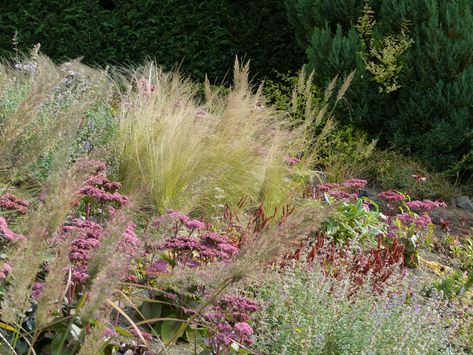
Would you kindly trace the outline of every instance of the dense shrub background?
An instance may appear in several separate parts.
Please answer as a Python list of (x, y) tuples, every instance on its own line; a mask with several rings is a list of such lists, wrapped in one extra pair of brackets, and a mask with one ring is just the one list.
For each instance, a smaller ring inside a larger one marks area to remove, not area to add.
[(337, 74), (346, 74), (357, 68), (357, 74), (347, 96), (348, 101), (343, 115), (339, 116), (364, 128), (376, 135), (380, 133), (385, 143), (396, 145), (417, 156), (431, 167), (441, 170), (452, 168), (456, 162), (464, 159), (463, 168), (469, 164), (466, 156), (471, 150), (471, 137), (473, 130), (473, 31), (473, 2), (469, 0), (396, 0), (366, 1), (372, 8), (375, 22), (372, 35), (378, 43), (383, 43), (388, 36), (401, 34), (404, 29), (404, 36), (414, 39), (414, 44), (398, 59), (402, 69), (397, 79), (401, 87), (389, 93), (383, 92), (371, 73), (367, 71), (361, 53), (368, 51), (356, 26), (358, 20), (363, 14), (364, 0), (287, 0), (286, 4), (290, 21), (295, 29), (298, 42), (306, 51), (310, 69), (314, 69), (320, 85), (326, 84)]
[(12, 54), (12, 36), (19, 31), (19, 49), (29, 49), (39, 41), (42, 45), (42, 51), (56, 61), (83, 56), (86, 64), (134, 63), (141, 62), (148, 57), (154, 58), (168, 70), (177, 64), (181, 64), (181, 70), (195, 79), (202, 80), (206, 72), (212, 80), (222, 81), (237, 55), (251, 60), (252, 76), (264, 77), (274, 70), (285, 71), (299, 67), (303, 61), (303, 51), (297, 47), (292, 30), (288, 24), (283, 0), (242, 1), (218, 0), (203, 1), (191, 0), (55, 0), (47, 1), (26, 0), (22, 1), (5, 1), (0, 4), (0, 56)]

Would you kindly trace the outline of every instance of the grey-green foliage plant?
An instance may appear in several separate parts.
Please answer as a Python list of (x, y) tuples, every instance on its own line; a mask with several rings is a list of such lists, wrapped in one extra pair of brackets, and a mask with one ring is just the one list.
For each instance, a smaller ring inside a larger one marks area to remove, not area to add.
[(282, 273), (278, 272), (267, 278), (263, 284), (259, 286), (257, 299), (262, 305), (262, 309), (258, 315), (258, 322), (256, 328), (256, 348), (266, 354), (406, 354), (411, 353), (434, 354), (449, 353), (448, 333), (442, 322), (435, 303), (421, 303), (417, 297), (408, 301), (405, 295), (399, 294), (374, 294), (371, 289), (362, 289), (354, 296), (350, 288), (348, 279), (338, 280), (323, 275), (317, 267), (313, 270), (308, 270), (301, 267), (296, 267)]
[(19, 58), (17, 62), (0, 65), (0, 149), (0, 168), (7, 178), (17, 181), (32, 180), (39, 182), (45, 182), (54, 166), (59, 167), (62, 163), (70, 164), (79, 157), (103, 149), (116, 133), (117, 122), (111, 106), (112, 84), (106, 72), (89, 68), (76, 61), (67, 62), (60, 66), (53, 64), (47, 57), (39, 55), (39, 45), (34, 48), (30, 57)]
[[(289, 19), (295, 29), (298, 43), (306, 49), (309, 68), (315, 70), (318, 84), (330, 81), (336, 74), (343, 75), (357, 68), (357, 74), (346, 97), (346, 106), (338, 115), (339, 119), (352, 122), (376, 135), (380, 133), (383, 143), (399, 145), (417, 156), (431, 167), (437, 169), (471, 169), (471, 136), (473, 128), (471, 100), (473, 96), (473, 35), (473, 2), (466, 0), (384, 0), (367, 2), (373, 12), (369, 14), (363, 8), (365, 0), (295, 0), (286, 2)], [(363, 28), (363, 17), (370, 30)]]

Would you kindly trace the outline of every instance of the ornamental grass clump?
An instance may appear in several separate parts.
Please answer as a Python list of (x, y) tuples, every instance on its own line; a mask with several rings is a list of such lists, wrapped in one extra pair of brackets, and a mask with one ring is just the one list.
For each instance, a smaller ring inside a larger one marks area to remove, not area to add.
[(284, 206), (293, 194), (303, 189), (309, 175), (309, 167), (313, 159), (315, 143), (309, 143), (309, 130), (312, 121), (326, 116), (310, 108), (305, 123), (290, 131), (289, 120), (265, 104), (260, 89), (255, 91), (248, 80), (248, 65), (241, 66), (237, 60), (234, 71), (234, 86), (225, 93), (205, 84), (205, 100), (198, 100), (195, 86), (175, 73), (164, 73), (152, 63), (132, 74), (130, 79), (122, 81), (127, 97), (123, 101), (120, 123), (119, 155), (120, 163), (119, 174), (126, 190), (132, 191), (147, 187), (151, 199), (160, 214), (172, 208), (187, 213), (191, 212), (209, 214), (223, 208), (226, 203), (236, 207), (239, 200), (246, 195), (255, 205), (263, 203), (266, 210), (272, 213), (274, 208)]
[[(132, 201), (117, 191), (121, 185), (107, 178), (105, 164), (99, 161), (79, 160), (70, 170), (54, 175), (39, 202), (29, 204), (25, 215), (15, 226), (15, 233), (8, 227), (4, 218), (0, 217), (1, 227), (0, 234), (8, 240), (2, 244), (5, 261), (0, 268), (1, 305), (1, 318), (2, 354), (8, 348), (18, 352), (22, 349), (32, 352), (77, 353), (84, 338), (95, 327), (102, 329), (104, 323), (108, 323), (115, 296), (123, 283), (134, 271), (136, 258), (142, 255), (141, 241), (135, 233), (136, 225), (131, 222)], [(102, 340), (95, 344), (99, 349), (106, 345), (106, 340)], [(4, 201), (21, 201), (8, 194)], [(85, 192), (83, 187), (95, 187), (94, 193)], [(23, 231), (24, 236), (12, 238), (19, 235), (17, 230)], [(8, 247), (12, 242), (16, 243), (15, 248)], [(26, 203), (21, 203), (19, 207), (25, 207)]]

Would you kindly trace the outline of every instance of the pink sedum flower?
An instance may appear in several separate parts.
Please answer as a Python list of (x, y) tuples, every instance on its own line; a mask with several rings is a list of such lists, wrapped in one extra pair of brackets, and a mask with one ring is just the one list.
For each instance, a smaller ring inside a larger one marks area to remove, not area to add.
[(8, 194), (1, 195), (0, 198), (0, 209), (12, 210), (22, 214), (26, 214), (29, 206), (29, 202), (25, 200), (23, 200), (13, 195), (14, 194), (6, 193)]
[(156, 86), (152, 84), (147, 80), (143, 79), (141, 79), (137, 81), (137, 86), (139, 91), (147, 95), (151, 95), (152, 93), (156, 91)]
[(325, 183), (323, 184), (318, 184), (317, 187), (321, 192), (326, 192), (338, 189), (340, 188), (340, 184), (336, 183)]
[(410, 208), (416, 210), (430, 210), (438, 208), (446, 208), (447, 204), (441, 200), (433, 201), (426, 199), (428, 200), (419, 200), (409, 201), (404, 204)]
[(120, 194), (116, 192), (108, 192), (100, 189), (94, 186), (84, 186), (79, 190), (79, 194), (84, 196), (88, 196), (100, 202), (115, 202), (119, 204), (119, 205), (123, 205), (127, 203), (128, 199), (127, 197)]
[(295, 157), (291, 157), (287, 155), (283, 157), (284, 161), (290, 165), (295, 165), (299, 164), (301, 160), (299, 158)]
[(345, 181), (342, 185), (345, 187), (352, 189), (360, 189), (366, 186), (367, 185), (367, 181), (362, 179), (352, 179)]
[(406, 224), (411, 224), (416, 226), (420, 228), (424, 228), (431, 224), (432, 222), (431, 218), (426, 214), (420, 215), (414, 215), (407, 213), (400, 213), (402, 214), (397, 214), (395, 217), (402, 222)]
[(88, 278), (87, 269), (88, 261), (90, 258), (92, 252), (100, 246), (100, 240), (103, 230), (101, 226), (95, 222), (78, 219), (73, 219), (72, 225), (63, 227), (65, 237), (70, 236), (75, 237), (71, 244), (71, 251), (69, 255), (69, 258), (73, 265), (72, 270), (72, 280), (78, 282), (83, 282)]
[(253, 334), (253, 330), (251, 326), (248, 323), (244, 322), (239, 322), (234, 325), (235, 330), (237, 331), (240, 336), (250, 336)]
[(85, 172), (89, 172), (92, 174), (97, 174), (105, 172), (107, 169), (107, 167), (105, 163), (101, 161), (95, 160), (91, 160), (83, 158), (81, 158), (76, 162), (74, 166), (79, 171)]
[(8, 225), (6, 221), (3, 217), (0, 217), (0, 236), (2, 236), (6, 239), (12, 242), (23, 241), (21, 240), (26, 240), (26, 237), (21, 234), (18, 234), (9, 229)]
[(37, 301), (38, 300), (40, 299), (43, 293), (44, 283), (42, 282), (34, 282), (32, 290), (32, 295), (33, 299)]
[(170, 265), (167, 261), (160, 259), (151, 264), (146, 270), (149, 279), (151, 279), (156, 278), (157, 274), (169, 273), (169, 269)]
[(139, 338), (139, 334), (146, 340), (152, 340), (153, 337), (152, 334), (149, 333), (142, 330), (141, 329), (139, 333), (138, 334), (138, 330), (137, 332), (134, 328), (131, 330), (131, 334), (137, 338)]
[(141, 241), (140, 240), (136, 235), (135, 231), (136, 225), (132, 223), (129, 223), (123, 235), (122, 239), (119, 244), (119, 249), (123, 250), (127, 250), (129, 253), (134, 255), (136, 254), (138, 249), (141, 245)]
[(107, 338), (113, 338), (118, 337), (119, 334), (116, 332), (114, 328), (113, 328), (107, 327), (104, 332), (104, 336)]
[(347, 202), (352, 201), (356, 201), (358, 197), (359, 196), (355, 193), (349, 193), (344, 191), (332, 190), (334, 191), (329, 191), (328, 194), (338, 200), (346, 201)]
[(195, 113), (195, 117), (198, 119), (202, 119), (206, 117), (208, 114), (209, 113), (205, 110), (200, 108), (198, 109), (197, 109)]
[(380, 199), (386, 202), (401, 202), (405, 200), (405, 196), (398, 192), (389, 190), (390, 191), (384, 191), (379, 193), (378, 196)]
[(5, 279), (9, 273), (13, 270), (11, 265), (10, 264), (5, 262), (5, 264), (4, 262), (0, 268), (0, 279)]

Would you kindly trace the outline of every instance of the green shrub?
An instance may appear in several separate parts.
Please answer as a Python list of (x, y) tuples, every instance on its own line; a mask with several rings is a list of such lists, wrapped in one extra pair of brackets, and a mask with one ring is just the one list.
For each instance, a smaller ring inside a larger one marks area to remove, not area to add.
[[(473, 2), (466, 0), (385, 0), (376, 2), (360, 0), (298, 0), (286, 2), (290, 21), (295, 28), (298, 41), (307, 52), (308, 66), (315, 71), (319, 86), (329, 82), (336, 74), (345, 75), (357, 68), (357, 73), (347, 97), (347, 102), (339, 117), (346, 122), (353, 122), (377, 136), (380, 132), (383, 143), (395, 144), (414, 154), (430, 167), (439, 170), (454, 168), (459, 169), (469, 169), (468, 160), (459, 166), (455, 165), (471, 152), (471, 133), (473, 129), (471, 99), (473, 95), (473, 33), (469, 30), (473, 25)], [(371, 4), (373, 12), (363, 8), (363, 4)]]
[(454, 243), (451, 246), (452, 251), (459, 260), (461, 269), (466, 270), (473, 270), (473, 235), (471, 234), (464, 237), (460, 244)]
[[(365, 166), (366, 170), (361, 176), (369, 179), (375, 189), (382, 190), (392, 189), (405, 192), (414, 198), (421, 199), (442, 199), (450, 202), (460, 194), (460, 189), (452, 184), (448, 180), (444, 175), (430, 171), (424, 165), (413, 159), (394, 151), (387, 151), (375, 150), (368, 160)], [(425, 181), (418, 181), (414, 176), (425, 177)]]
[(433, 282), (432, 289), (428, 291), (430, 292), (434, 289), (442, 291), (444, 295), (448, 298), (452, 298), (463, 294), (468, 292), (473, 286), (473, 271), (470, 271), (468, 274), (461, 271), (454, 271), (449, 275), (441, 280)]
[(363, 205), (364, 201), (359, 198), (355, 203), (343, 202), (335, 206), (333, 213), (322, 223), (322, 231), (330, 240), (334, 240), (336, 243), (347, 244), (353, 243), (358, 244), (363, 247), (369, 247), (374, 248), (377, 246), (379, 237), (387, 234), (388, 226), (382, 218), (381, 212), (374, 210), (366, 210)]

